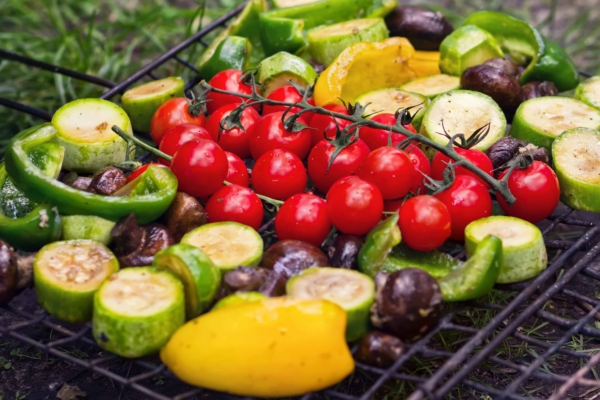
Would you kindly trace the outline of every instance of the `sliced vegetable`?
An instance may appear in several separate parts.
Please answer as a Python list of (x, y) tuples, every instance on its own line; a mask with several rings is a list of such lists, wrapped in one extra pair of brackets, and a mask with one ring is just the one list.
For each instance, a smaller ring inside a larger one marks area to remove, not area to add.
[(576, 99), (552, 96), (537, 98), (525, 101), (518, 108), (512, 123), (510, 133), (514, 138), (525, 140), (535, 145), (551, 150), (552, 143), (557, 136), (567, 130), (580, 127), (595, 129), (600, 128), (600, 111)]
[(159, 107), (169, 99), (179, 97), (184, 97), (184, 91), (185, 81), (180, 77), (170, 77), (146, 83), (128, 90), (124, 93), (121, 99), (122, 106), (129, 117), (131, 121), (132, 128), (137, 131), (145, 133), (150, 133), (150, 123), (154, 114)]
[(252, 44), (250, 40), (244, 37), (236, 36), (228, 36), (217, 45), (212, 55), (201, 64), (199, 68), (199, 74), (204, 80), (208, 81), (216, 74), (224, 70), (233, 69), (245, 71), (249, 68), (252, 51)]
[(45, 246), (37, 253), (34, 263), (34, 282), (38, 303), (49, 313), (59, 319), (69, 322), (77, 322), (88, 321), (92, 318), (93, 302), (94, 293), (105, 279), (119, 269), (119, 265), (115, 256), (102, 244), (89, 240), (71, 240), (55, 242)]
[(233, 306), (245, 304), (249, 302), (257, 302), (267, 298), (267, 296), (259, 292), (250, 291), (252, 292), (237, 292), (233, 294), (227, 296), (218, 301), (212, 308), (211, 311), (215, 311), (219, 309)]
[(127, 150), (127, 143), (110, 129), (115, 125), (132, 136), (132, 127), (127, 113), (115, 104), (109, 101), (95, 98), (75, 100), (64, 105), (57, 110), (52, 119), (52, 124), (56, 130), (56, 139), (65, 149), (65, 156), (63, 168), (71, 171), (92, 173), (106, 166), (125, 161)]
[(361, 19), (347, 21), (312, 29), (307, 34), (307, 40), (309, 45), (308, 50), (314, 60), (326, 66), (330, 65), (341, 52), (351, 45), (362, 42), (377, 42), (388, 38), (388, 30), (382, 18), (365, 18)]
[[(436, 97), (431, 103), (425, 112), (421, 126), (420, 133), (432, 140), (444, 146), (450, 140), (442, 133), (446, 132), (451, 136), (461, 133), (468, 139), (477, 130), (489, 124), (489, 131), (485, 138), (472, 148), (484, 151), (506, 134), (506, 117), (496, 102), (490, 97), (481, 93), (463, 90), (454, 90)], [(429, 148), (425, 152), (432, 157), (436, 152)]]
[(415, 93), (432, 98), (450, 91), (460, 88), (460, 79), (459, 77), (443, 74), (437, 74), (415, 79), (404, 84), (399, 88), (406, 91)]
[(510, 283), (517, 282), (531, 278), (542, 272), (547, 267), (547, 253), (540, 229), (531, 223), (517, 218), (505, 216), (490, 216), (470, 223), (465, 230), (465, 244), (468, 258), (476, 253), (477, 246), (489, 235), (496, 236), (502, 240), (503, 264), (497, 279), (497, 283)]
[(584, 82), (580, 83), (576, 88), (574, 97), (593, 107), (600, 108), (600, 76), (594, 76)]
[(171, 272), (179, 278), (183, 284), (185, 292), (186, 316), (188, 320), (199, 316), (209, 308), (215, 298), (221, 282), (221, 275), (220, 270), (216, 267), (208, 256), (201, 249), (185, 244), (177, 244), (161, 251), (156, 254), (152, 265), (159, 269), (165, 269)]
[(301, 58), (286, 52), (279, 52), (261, 61), (258, 66), (256, 77), (258, 82), (263, 85), (263, 96), (267, 97), (271, 92), (280, 87), (290, 85), (290, 80), (300, 86), (305, 87), (313, 84), (317, 77), (315, 70), (310, 64)]
[(400, 243), (401, 239), (401, 234), (398, 225), (398, 214), (395, 214), (382, 221), (369, 232), (358, 254), (358, 266), (359, 270), (373, 278), (380, 270), (392, 248)]
[(585, 211), (600, 212), (600, 131), (584, 128), (576, 128), (565, 131), (552, 144), (552, 156), (556, 174), (560, 184), (561, 194), (561, 201), (566, 205), (575, 209)]
[(369, 331), (369, 310), (374, 300), (375, 290), (375, 285), (372, 279), (359, 272), (346, 269), (326, 267), (308, 269), (289, 279), (286, 286), (286, 294), (292, 298), (309, 299), (321, 299), (330, 301), (342, 307), (347, 313), (346, 340), (351, 342), (364, 336)]
[(176, 332), (161, 352), (161, 359), (178, 378), (189, 384), (215, 390), (244, 396), (273, 397), (295, 396), (326, 388), (340, 381), (353, 371), (354, 363), (344, 337), (346, 314), (342, 308), (326, 300), (308, 300), (281, 298), (274, 298), (215, 310), (187, 323)]
[(181, 282), (169, 272), (149, 267), (124, 269), (110, 276), (100, 287), (94, 297), (94, 304), (92, 330), (97, 343), (103, 349), (127, 358), (135, 358), (155, 353), (169, 340), (172, 335), (185, 321), (185, 314), (183, 290)]
[(411, 122), (417, 131), (420, 127), (423, 116), (430, 100), (425, 96), (399, 89), (390, 88), (371, 91), (361, 95), (355, 99), (354, 103), (358, 102), (363, 105), (368, 105), (364, 112), (371, 117), (378, 114), (385, 113), (393, 114), (397, 111), (406, 108), (416, 106), (410, 110), (413, 118)]
[(495, 284), (503, 264), (502, 259), (502, 241), (498, 238), (494, 236), (487, 236), (478, 244), (470, 258), (464, 263), (454, 270), (438, 280), (444, 301), (462, 301), (475, 299), (489, 292)]
[(456, 30), (444, 39), (440, 46), (440, 69), (443, 73), (456, 76), (460, 76), (467, 68), (481, 64), (487, 60), (493, 58), (503, 58), (503, 53), (499, 44), (490, 33), (476, 26), (462, 26)]
[(218, 222), (206, 224), (195, 229), (183, 236), (181, 243), (191, 245), (204, 251), (217, 267), (223, 271), (232, 270), (239, 266), (257, 266), (261, 259), (263, 250), (263, 241), (259, 234), (252, 228), (246, 225), (234, 222)]
[(115, 225), (115, 222), (100, 217), (89, 215), (76, 215), (72, 216), (67, 216), (63, 217), (63, 225), (61, 237), (61, 240), (70, 240), (83, 239), (92, 240), (107, 246), (111, 241), (111, 231)]
[(441, 278), (460, 266), (462, 263), (457, 259), (441, 251), (435, 250), (424, 252), (414, 250), (403, 244), (399, 244), (393, 248), (381, 266), (381, 271), (390, 273), (402, 269), (414, 268), (424, 270), (436, 279)]

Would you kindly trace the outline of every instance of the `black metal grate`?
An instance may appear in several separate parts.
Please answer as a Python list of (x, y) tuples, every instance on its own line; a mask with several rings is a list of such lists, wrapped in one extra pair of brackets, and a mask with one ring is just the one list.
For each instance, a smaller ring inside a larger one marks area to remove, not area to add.
[[(473, 398), (514, 399), (535, 398), (566, 399), (584, 395), (596, 389), (600, 392), (600, 381), (596, 376), (595, 366), (600, 362), (600, 346), (589, 349), (600, 336), (600, 330), (593, 324), (600, 319), (600, 301), (595, 295), (600, 279), (600, 263), (594, 261), (600, 253), (600, 219), (597, 215), (577, 212), (561, 207), (555, 215), (541, 225), (550, 258), (549, 266), (541, 275), (528, 282), (498, 287), (489, 302), (473, 302), (451, 307), (436, 328), (419, 341), (408, 346), (405, 354), (391, 367), (385, 370), (357, 363), (357, 372), (334, 388), (303, 396), (301, 400), (316, 399), (326, 397), (344, 399), (398, 398), (406, 397), (410, 400), (452, 398)], [(91, 371), (122, 385), (120, 399), (125, 391), (131, 389), (145, 398), (160, 399), (234, 398), (228, 395), (191, 387), (177, 380), (156, 357), (131, 361), (102, 351), (91, 337), (91, 324), (70, 325), (56, 320), (40, 309), (35, 303), (32, 289), (27, 289), (7, 306), (0, 307), (0, 333), (18, 340), (80, 367), (80, 373)], [(65, 75), (107, 88), (101, 98), (112, 99), (143, 78), (156, 79), (157, 69), (169, 62), (181, 63), (191, 71), (187, 89), (201, 80), (191, 62), (184, 59), (184, 51), (197, 42), (207, 47), (204, 37), (221, 28), (243, 9), (242, 5), (215, 21), (164, 54), (121, 83), (117, 83), (34, 60), (0, 49), (0, 59), (5, 59)], [(52, 115), (39, 109), (0, 97), (1, 105), (48, 120)], [(86, 359), (74, 356), (64, 346), (73, 346), (94, 355)], [(159, 377), (166, 383), (158, 387), (151, 382)], [(485, 326), (479, 326), (478, 318), (485, 318)], [(580, 346), (574, 347), (574, 337), (579, 339)]]

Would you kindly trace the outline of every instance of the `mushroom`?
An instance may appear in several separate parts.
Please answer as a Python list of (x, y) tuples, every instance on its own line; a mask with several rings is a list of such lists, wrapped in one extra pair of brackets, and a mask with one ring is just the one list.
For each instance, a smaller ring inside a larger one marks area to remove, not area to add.
[(308, 243), (296, 240), (282, 240), (270, 246), (264, 254), (261, 262), (261, 266), (282, 275), (285, 280), (308, 268), (320, 266), (327, 266), (329, 262), (326, 255), (317, 247)]
[(203, 205), (195, 197), (183, 192), (177, 192), (173, 201), (163, 217), (166, 226), (174, 241), (178, 243), (185, 234), (198, 227), (208, 223), (207, 214)]
[(92, 193), (109, 196), (127, 184), (127, 179), (123, 171), (118, 168), (110, 166), (102, 169), (94, 174), (93, 176), (88, 190)]
[(223, 282), (218, 297), (219, 299), (237, 292), (246, 292), (257, 291), (269, 297), (281, 296), (285, 294), (285, 289), (286, 279), (278, 273), (264, 268), (245, 266), (241, 266), (233, 270), (226, 272), (223, 277)]
[(385, 19), (386, 24), (390, 32), (390, 36), (398, 36), (407, 38), (416, 50), (428, 50), (437, 51), (444, 38), (453, 32), (453, 28), (449, 21), (442, 14), (423, 7), (413, 6), (397, 6)]
[(18, 275), (17, 258), (12, 248), (5, 242), (0, 240), (0, 304), (6, 304), (15, 296), (18, 282)]
[(363, 242), (362, 238), (354, 235), (340, 234), (335, 240), (334, 244), (328, 248), (329, 265), (333, 267), (352, 269), (358, 269), (358, 254), (362, 246)]

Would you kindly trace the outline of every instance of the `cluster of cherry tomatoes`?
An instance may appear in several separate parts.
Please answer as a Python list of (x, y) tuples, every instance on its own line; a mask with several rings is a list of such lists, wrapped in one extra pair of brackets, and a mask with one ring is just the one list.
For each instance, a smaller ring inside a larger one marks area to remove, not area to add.
[[(162, 164), (170, 167), (178, 179), (180, 190), (206, 201), (206, 211), (211, 222), (236, 221), (258, 229), (263, 222), (264, 212), (261, 197), (275, 199), (283, 202), (275, 217), (275, 232), (280, 239), (296, 239), (320, 246), (333, 226), (345, 234), (365, 235), (389, 212), (398, 212), (403, 241), (416, 250), (427, 251), (439, 246), (447, 239), (464, 240), (464, 227), (472, 221), (492, 214), (492, 200), (488, 184), (463, 166), (455, 168), (456, 177), (452, 185), (434, 196), (425, 195), (424, 177), (442, 180), (444, 170), (453, 160), (439, 152), (431, 162), (416, 143), (411, 143), (404, 151), (396, 147), (406, 136), (381, 129), (360, 127), (357, 141), (348, 141), (331, 163), (332, 155), (339, 146), (324, 138), (335, 139), (338, 129), (343, 129), (351, 123), (328, 115), (306, 112), (297, 120), (307, 127), (296, 132), (286, 129), (281, 118), (288, 107), (277, 105), (264, 105), (261, 117), (258, 106), (244, 108), (240, 120), (243, 128), (222, 129), (221, 122), (243, 101), (239, 96), (210, 92), (207, 98), (208, 117), (190, 115), (187, 99), (181, 98), (169, 100), (156, 111), (151, 124), (151, 135), (161, 151), (173, 157), (171, 161), (161, 160)], [(500, 198), (498, 202), (507, 214), (536, 222), (549, 216), (558, 202), (559, 188), (554, 172), (545, 164), (536, 161), (529, 169), (514, 171), (509, 180), (509, 188), (518, 201), (512, 208)], [(252, 86), (243, 82), (241, 70), (225, 70), (214, 76), (209, 83), (211, 87), (234, 93), (252, 94)], [(458, 153), (489, 174), (493, 174), (491, 161), (485, 153), (471, 149), (457, 149)], [(303, 96), (292, 86), (283, 86), (272, 92), (267, 99), (288, 102), (300, 102)], [(391, 114), (379, 114), (371, 119), (387, 125), (395, 125), (396, 117)], [(346, 108), (340, 105), (327, 105), (328, 110), (348, 115)], [(255, 159), (250, 175), (243, 159)], [(301, 110), (295, 106), (288, 112), (289, 116)], [(309, 178), (315, 188), (307, 192)], [(140, 169), (133, 173), (131, 179), (144, 171)], [(405, 128), (416, 133), (409, 123)]]

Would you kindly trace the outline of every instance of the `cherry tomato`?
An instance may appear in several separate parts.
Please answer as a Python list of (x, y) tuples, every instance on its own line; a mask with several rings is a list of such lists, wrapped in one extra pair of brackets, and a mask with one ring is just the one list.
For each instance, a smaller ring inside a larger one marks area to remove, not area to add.
[(415, 170), (413, 185), (411, 188), (411, 192), (417, 194), (426, 194), (426, 188), (424, 184), (425, 175), (430, 176), (431, 174), (431, 165), (428, 158), (422, 150), (417, 146), (419, 145), (412, 143), (414, 144), (410, 144), (406, 151), (414, 166)]
[[(479, 150), (473, 149), (469, 149), (455, 148), (457, 153), (491, 176), (493, 176), (493, 166), (491, 161), (485, 153)], [(431, 166), (431, 178), (438, 180), (443, 180), (443, 172), (449, 163), (454, 163), (454, 161), (442, 153), (438, 152), (434, 157)], [(488, 189), (490, 188), (489, 184), (472, 172), (462, 166), (455, 168), (455, 175), (467, 175), (473, 177), (479, 181)]]
[(402, 235), (402, 240), (411, 248), (418, 251), (427, 251), (434, 250), (445, 242), (449, 237), (451, 233), (451, 215), (444, 203), (433, 196), (425, 195), (420, 195), (408, 199), (400, 209), (399, 218), (399, 225)]
[[(228, 69), (218, 73), (209, 81), (209, 85), (214, 88), (246, 95), (252, 94), (252, 89), (251, 85), (242, 82), (242, 71), (233, 69)], [(240, 104), (243, 100), (241, 97), (229, 94), (224, 94), (212, 92), (207, 95), (207, 109), (209, 114), (213, 113), (218, 109), (228, 104)], [(255, 108), (258, 112), (258, 104)]]
[[(395, 147), (399, 143), (406, 138), (406, 136), (398, 133), (392, 132), (388, 130), (373, 128), (365, 126), (360, 128), (359, 133), (360, 138), (367, 144), (372, 151), (382, 147), (388, 146), (390, 135), (392, 140), (391, 145)], [(396, 118), (394, 114), (386, 113), (382, 113), (371, 118), (371, 120), (384, 124), (392, 126), (396, 124)], [(412, 124), (403, 125), (403, 127), (413, 133), (417, 133)]]
[[(395, 200), (390, 200), (384, 201), (384, 211), (387, 212), (394, 212), (399, 213), (401, 207), (404, 203), (407, 200), (403, 199), (397, 199)], [(384, 219), (388, 218), (388, 215), (383, 214), (382, 219)]]
[(377, 186), (381, 192), (383, 199), (388, 200), (398, 199), (406, 195), (411, 189), (415, 180), (414, 175), (416, 172), (413, 163), (406, 153), (393, 147), (386, 146), (378, 149), (370, 153), (364, 161), (360, 169), (359, 176), (362, 179), (370, 182)]
[(245, 130), (234, 128), (226, 130), (221, 130), (221, 121), (231, 113), (240, 104), (228, 104), (220, 108), (210, 115), (206, 123), (206, 128), (214, 140), (226, 151), (232, 152), (242, 158), (247, 158), (250, 156), (249, 131), (252, 127), (260, 118), (258, 112), (252, 108), (245, 108), (241, 117), (241, 123)]
[[(311, 119), (310, 123), (312, 138), (312, 142), (311, 146), (313, 147), (322, 140), (324, 139), (325, 135), (332, 139), (336, 137), (336, 120), (340, 130), (342, 130), (353, 122), (351, 122), (346, 120), (335, 118), (331, 116), (323, 114), (315, 114)], [(349, 115), (347, 109), (341, 105), (330, 104), (324, 106), (325, 109), (342, 114)]]
[(326, 140), (323, 140), (313, 147), (309, 155), (308, 162), (308, 172), (311, 179), (317, 189), (323, 193), (327, 193), (329, 189), (335, 182), (341, 178), (352, 175), (357, 175), (361, 165), (369, 154), (369, 148), (362, 140), (358, 139), (355, 143), (343, 149), (337, 156), (328, 171), (327, 169), (332, 155), (336, 148)]
[(451, 232), (450, 239), (462, 241), (464, 238), (464, 231), (466, 226), (471, 222), (492, 215), (492, 201), (489, 192), (481, 182), (471, 176), (463, 175), (458, 175), (455, 179), (451, 187), (433, 196), (443, 202), (450, 213), (451, 219)]
[[(182, 144), (195, 139), (202, 139), (213, 140), (208, 131), (204, 128), (194, 124), (187, 123), (185, 124), (177, 125), (167, 130), (159, 146), (159, 150), (171, 156), (173, 156)], [(170, 162), (162, 158), (158, 160), (162, 165), (170, 166)]]
[(146, 171), (150, 164), (151, 165), (159, 165), (164, 166), (160, 164), (155, 162), (150, 162), (152, 163), (146, 164), (137, 169), (132, 171), (130, 175), (128, 176), (127, 181), (128, 183), (132, 181), (138, 177)]
[(225, 152), (228, 162), (228, 170), (227, 175), (225, 180), (230, 183), (245, 187), (250, 187), (250, 179), (247, 167), (241, 158), (230, 152)]
[(184, 143), (174, 155), (171, 164), (171, 168), (178, 180), (179, 186), (179, 190), (183, 191), (195, 197), (204, 197), (212, 194), (222, 187), (228, 171), (228, 161), (225, 153), (218, 144), (213, 141), (203, 139), (200, 139)]
[(150, 130), (151, 137), (156, 144), (159, 145), (165, 133), (171, 128), (178, 125), (188, 123), (194, 124), (200, 126), (204, 126), (206, 117), (202, 114), (195, 116), (190, 114), (188, 100), (182, 97), (183, 98), (174, 98), (169, 100), (160, 106), (154, 114), (151, 121)]
[(326, 198), (330, 217), (334, 226), (343, 233), (357, 235), (365, 235), (379, 222), (383, 211), (383, 199), (379, 190), (376, 186), (355, 176), (349, 176), (336, 181), (328, 192)]
[(307, 181), (306, 169), (299, 158), (294, 154), (288, 151), (279, 149), (275, 149), (263, 154), (256, 162), (252, 171), (252, 180), (253, 186), (256, 192), (265, 196), (280, 200), (284, 200), (295, 194), (303, 192), (306, 187)]
[(232, 221), (247, 225), (258, 230), (262, 222), (264, 213), (262, 202), (258, 196), (249, 188), (233, 184), (224, 186), (211, 196), (206, 205), (206, 210), (209, 222)]
[[(516, 201), (511, 207), (500, 194), (496, 193), (498, 202), (501, 208), (507, 215), (520, 218), (533, 223), (539, 222), (551, 215), (558, 203), (560, 195), (559, 183), (555, 173), (547, 164), (539, 161), (533, 161), (532, 165), (525, 169), (514, 169), (508, 180), (508, 188), (516, 199)], [(504, 178), (508, 172), (506, 169), (499, 177), (500, 180)]]
[[(302, 96), (293, 85), (288, 85), (277, 88), (269, 94), (268, 99), (283, 102), (296, 103), (302, 101)], [(288, 106), (278, 105), (265, 105), (263, 107), (263, 116), (271, 113), (280, 111), (283, 112), (287, 110)], [(309, 124), (314, 112), (306, 112), (301, 115), (304, 120)], [(286, 116), (290, 116), (302, 110), (300, 107), (292, 107)], [(314, 101), (312, 97), (307, 99), (307, 103), (314, 106)]]
[(300, 193), (292, 196), (286, 200), (277, 213), (275, 220), (275, 231), (279, 240), (285, 240), (289, 239), (300, 240), (314, 245), (320, 248), (322, 243), (330, 232), (332, 225), (328, 212), (326, 202), (316, 195), (309, 193)]
[[(311, 132), (307, 129), (303, 129), (298, 132), (294, 132), (285, 129), (282, 120), (283, 112), (277, 111), (266, 115), (260, 118), (249, 132), (249, 146), (252, 157), (256, 160), (265, 153), (274, 149), (283, 149), (292, 152), (301, 159), (306, 158), (310, 149), (311, 143)], [(305, 121), (299, 117), (298, 122), (306, 125)]]

